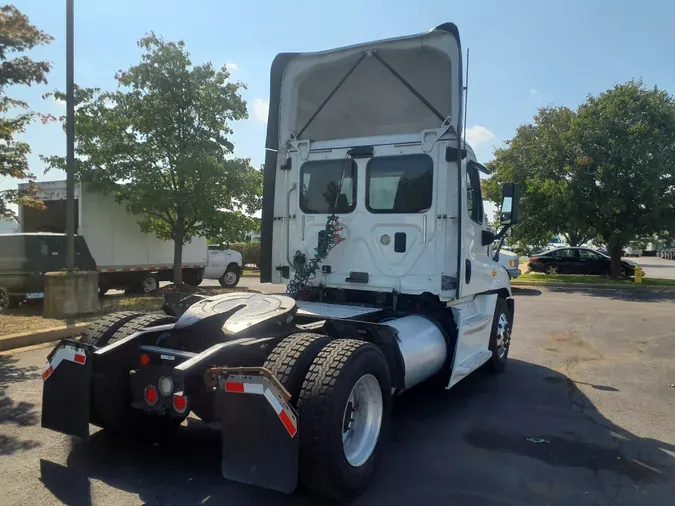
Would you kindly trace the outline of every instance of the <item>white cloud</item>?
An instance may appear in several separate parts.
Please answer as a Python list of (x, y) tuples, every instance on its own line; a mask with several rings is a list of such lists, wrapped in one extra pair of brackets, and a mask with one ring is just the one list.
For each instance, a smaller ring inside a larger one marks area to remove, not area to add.
[(538, 95), (539, 91), (533, 88), (531, 89), (530, 89), (529, 93), (531, 94), (529, 95), (535, 96), (533, 95)]
[(466, 137), (467, 141), (470, 145), (475, 146), (481, 143), (487, 142), (495, 138), (495, 134), (485, 127), (478, 125), (474, 125), (466, 130)]
[(232, 73), (236, 72), (239, 68), (237, 64), (235, 63), (226, 63), (226, 66), (229, 72)]
[(252, 101), (252, 111), (254, 119), (263, 123), (267, 123), (269, 108), (269, 99), (255, 98)]

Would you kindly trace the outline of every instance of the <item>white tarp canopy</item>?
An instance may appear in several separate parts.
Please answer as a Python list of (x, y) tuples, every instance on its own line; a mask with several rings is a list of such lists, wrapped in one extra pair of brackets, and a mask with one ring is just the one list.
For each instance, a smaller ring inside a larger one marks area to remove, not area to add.
[(370, 43), (318, 53), (299, 54), (290, 59), (283, 74), (279, 100), (279, 144), (283, 145), (288, 141), (292, 132), (300, 138), (318, 141), (348, 138), (415, 133), (425, 129), (438, 128), (446, 117), (450, 116), (452, 125), (457, 129), (461, 113), (461, 63), (459, 42), (455, 34), (442, 30), (433, 30), (425, 34)]

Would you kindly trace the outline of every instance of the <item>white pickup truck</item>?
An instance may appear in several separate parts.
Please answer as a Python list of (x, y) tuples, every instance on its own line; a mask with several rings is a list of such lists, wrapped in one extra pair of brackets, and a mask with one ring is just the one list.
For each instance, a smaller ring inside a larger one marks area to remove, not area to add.
[(502, 248), (499, 252), (499, 256), (498, 261), (507, 271), (511, 279), (517, 278), (521, 274), (521, 270), (519, 268), (519, 258), (517, 254), (511, 251)]
[(209, 245), (207, 255), (207, 264), (204, 271), (204, 279), (217, 279), (222, 287), (234, 287), (238, 284), (242, 271), (243, 266), (241, 253), (230, 249), (226, 246), (222, 245)]

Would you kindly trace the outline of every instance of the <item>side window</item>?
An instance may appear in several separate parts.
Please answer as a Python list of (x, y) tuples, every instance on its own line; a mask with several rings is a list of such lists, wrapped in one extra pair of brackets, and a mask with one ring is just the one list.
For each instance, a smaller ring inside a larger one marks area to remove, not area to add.
[(580, 257), (586, 259), (592, 260), (596, 260), (600, 258), (598, 254), (590, 250), (589, 250), (581, 249), (583, 250), (579, 250)]
[(570, 249), (563, 249), (555, 252), (555, 256), (561, 258), (575, 258), (578, 256), (577, 251), (578, 250)]
[(468, 214), (475, 223), (483, 224), (483, 205), (479, 174), (476, 166), (469, 162), (466, 171), (466, 198)]
[(407, 155), (372, 158), (367, 165), (367, 175), (366, 206), (371, 213), (419, 213), (427, 211), (431, 206), (432, 202), (433, 182), (433, 161), (428, 155)]
[(357, 170), (356, 163), (351, 159), (309, 161), (302, 165), (300, 172), (301, 183), (300, 200), (300, 209), (307, 214), (317, 214), (348, 213), (354, 210), (356, 203), (356, 178)]

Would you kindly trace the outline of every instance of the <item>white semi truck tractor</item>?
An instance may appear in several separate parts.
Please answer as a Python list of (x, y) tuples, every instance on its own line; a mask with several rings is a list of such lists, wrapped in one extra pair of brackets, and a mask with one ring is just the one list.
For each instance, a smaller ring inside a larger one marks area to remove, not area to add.
[(491, 247), (518, 218), (519, 186), (504, 185), (500, 233), (489, 232), (483, 209), (479, 173), (485, 169), (462, 139), (462, 54), (457, 26), (448, 22), (426, 33), (314, 53), (280, 53), (273, 62), (264, 180), (261, 281), (287, 283), (286, 295), (236, 293), (186, 300), (162, 314), (117, 313), (100, 319), (81, 340), (65, 339), (50, 353), (44, 374), (42, 426), (86, 439), (92, 423), (113, 433), (154, 439), (169, 438), (190, 412), (219, 430), (222, 447), (222, 473), (225, 478), (290, 493), (301, 483), (315, 493), (330, 497), (352, 496), (366, 487), (372, 479), (388, 433), (392, 400), (425, 380), (448, 390), (482, 365), (501, 373), (507, 361), (514, 318), (514, 304), (507, 272), (493, 259)]

